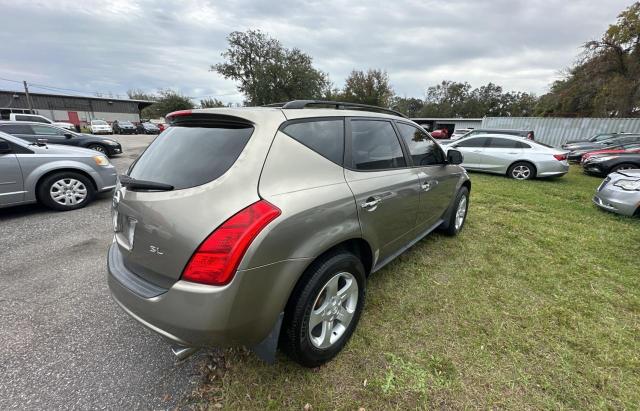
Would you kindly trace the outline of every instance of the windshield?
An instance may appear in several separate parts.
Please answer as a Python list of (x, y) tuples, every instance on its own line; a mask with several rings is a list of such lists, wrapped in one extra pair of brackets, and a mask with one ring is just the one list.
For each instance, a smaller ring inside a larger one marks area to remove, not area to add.
[(128, 121), (121, 121), (120, 120), (119, 125), (124, 126), (132, 126), (132, 123)]
[(101, 120), (92, 120), (91, 123), (93, 125), (107, 125), (107, 123), (105, 121)]

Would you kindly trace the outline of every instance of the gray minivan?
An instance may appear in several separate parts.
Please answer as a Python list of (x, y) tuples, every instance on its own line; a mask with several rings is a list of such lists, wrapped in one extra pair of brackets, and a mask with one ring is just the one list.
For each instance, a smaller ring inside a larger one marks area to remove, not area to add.
[(252, 348), (264, 359), (273, 360), (277, 345), (303, 366), (316, 366), (330, 360), (343, 348), (356, 327), (364, 305), (367, 278), (435, 229), (454, 236), (462, 229), (467, 213), (471, 183), (463, 167), (461, 153), (450, 149), (447, 155), (425, 130), (396, 112), (375, 107), (336, 102), (296, 101), (272, 108), (225, 108), (179, 111), (166, 116), (172, 126), (155, 139), (121, 178), (113, 200), (114, 241), (108, 252), (109, 286), (115, 301), (133, 318), (170, 341), (178, 358), (184, 358), (200, 347), (244, 345)]
[(97, 193), (112, 190), (116, 184), (117, 173), (105, 155), (89, 149), (58, 145), (47, 145), (44, 139), (36, 143), (30, 143), (0, 131), (0, 208), (29, 203), (39, 202), (50, 208), (61, 211), (66, 211), (81, 208), (91, 202)]

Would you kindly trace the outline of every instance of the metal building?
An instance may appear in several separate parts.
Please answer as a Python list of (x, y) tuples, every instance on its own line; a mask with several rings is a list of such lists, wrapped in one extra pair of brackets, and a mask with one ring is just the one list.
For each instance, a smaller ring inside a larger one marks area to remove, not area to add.
[[(34, 112), (55, 121), (67, 122), (81, 126), (87, 124), (90, 120), (97, 119), (105, 120), (110, 123), (116, 120), (136, 122), (140, 122), (140, 110), (154, 103), (150, 101), (122, 99), (99, 97), (74, 96), (54, 94), (30, 93), (31, 106)], [(0, 90), (0, 119), (8, 119), (11, 112), (28, 112), (29, 105), (24, 92), (6, 91)]]
[(480, 128), (484, 119), (480, 118), (412, 118), (411, 120), (419, 124), (424, 128), (429, 131), (441, 129), (447, 129), (450, 135), (457, 129)]
[(482, 128), (534, 130), (536, 140), (549, 145), (558, 146), (567, 141), (572, 140), (586, 139), (598, 133), (612, 133), (617, 132), (640, 133), (640, 118), (578, 118), (524, 117), (485, 117), (482, 122)]

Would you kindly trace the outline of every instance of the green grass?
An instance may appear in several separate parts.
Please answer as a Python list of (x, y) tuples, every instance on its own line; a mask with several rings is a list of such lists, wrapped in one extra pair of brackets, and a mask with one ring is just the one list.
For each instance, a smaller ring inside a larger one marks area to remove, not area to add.
[(316, 410), (343, 409), (507, 408), (512, 409), (638, 409), (640, 400), (640, 220), (602, 212), (590, 203), (600, 179), (583, 176), (575, 166), (567, 176), (555, 180), (519, 182), (497, 176), (473, 174), (470, 211), (466, 225), (459, 237), (451, 238), (433, 234), (369, 279), (365, 309), (356, 333), (342, 353), (327, 365), (312, 370), (301, 368), (279, 353), (278, 364), (269, 367), (243, 348), (213, 354), (202, 364), (204, 382), (187, 401), (203, 407), (237, 409), (301, 409), (308, 403)]

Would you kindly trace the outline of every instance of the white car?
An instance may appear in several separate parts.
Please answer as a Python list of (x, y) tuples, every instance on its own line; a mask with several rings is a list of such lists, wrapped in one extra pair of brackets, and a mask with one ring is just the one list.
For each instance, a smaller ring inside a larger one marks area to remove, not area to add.
[(31, 114), (11, 113), (9, 119), (11, 121), (22, 121), (37, 122), (41, 123), (50, 124), (70, 130), (75, 131), (76, 129), (74, 124), (65, 122), (55, 122), (41, 115)]
[(113, 130), (112, 128), (106, 121), (102, 120), (91, 120), (89, 127), (91, 134), (113, 134)]
[(566, 174), (569, 170), (567, 159), (567, 152), (533, 141), (524, 139), (520, 137), (501, 134), (485, 134), (462, 138), (442, 148), (446, 150), (455, 149), (463, 154), (462, 166), (469, 171), (479, 171), (491, 173), (502, 174), (514, 179), (523, 180), (546, 177), (558, 177)]

